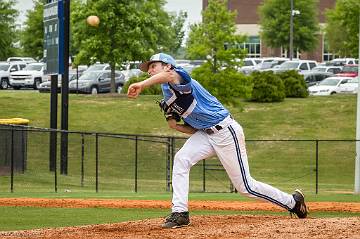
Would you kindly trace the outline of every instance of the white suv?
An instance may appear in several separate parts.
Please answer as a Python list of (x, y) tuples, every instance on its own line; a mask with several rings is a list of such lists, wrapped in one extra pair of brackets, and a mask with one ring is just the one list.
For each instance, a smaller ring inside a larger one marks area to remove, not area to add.
[(26, 63), (18, 62), (0, 62), (0, 89), (7, 89), (10, 85), (10, 80), (9, 82), (10, 74), (10, 73), (21, 70), (26, 67)]
[(23, 70), (15, 72), (10, 74), (10, 85), (15, 89), (19, 89), (23, 87), (28, 87), (32, 88), (37, 89), (42, 82), (47, 81), (47, 77), (45, 74), (45, 64), (43, 63), (29, 63)]
[(14, 61), (18, 62), (22, 62), (26, 63), (26, 64), (38, 62), (33, 58), (31, 57), (9, 57), (8, 59), (7, 57), (7, 62), (14, 62)]
[(263, 61), (259, 58), (246, 58), (242, 60), (243, 65), (244, 66), (240, 67), (239, 71), (245, 74), (249, 74), (254, 70), (255, 66), (262, 62)]
[(317, 66), (317, 62), (312, 60), (294, 60), (290, 61), (287, 61), (283, 63), (275, 70), (273, 71), (278, 72), (282, 72), (291, 70), (295, 70), (301, 72), (310, 70)]
[(350, 64), (358, 64), (358, 59), (352, 58), (338, 58), (334, 59), (330, 61), (330, 65), (338, 66), (342, 66)]

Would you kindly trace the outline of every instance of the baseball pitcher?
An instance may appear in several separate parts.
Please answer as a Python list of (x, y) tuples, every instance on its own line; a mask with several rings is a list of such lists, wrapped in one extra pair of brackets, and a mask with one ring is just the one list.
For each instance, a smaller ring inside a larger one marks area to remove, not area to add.
[(159, 53), (152, 56), (149, 61), (143, 62), (139, 68), (150, 75), (148, 79), (130, 85), (127, 93), (129, 98), (137, 98), (143, 89), (155, 84), (161, 84), (164, 98), (159, 104), (170, 128), (191, 135), (183, 146), (175, 155), (172, 178), (173, 195), (172, 202), (172, 213), (165, 220), (162, 228), (176, 228), (190, 225), (188, 208), (189, 174), (191, 167), (201, 160), (215, 155), (219, 158), (229, 177), (238, 192), (246, 196), (265, 200), (277, 205), (295, 214), (300, 218), (306, 218), (308, 213), (303, 194), (300, 190), (296, 190), (292, 195), (281, 191), (274, 187), (253, 179), (250, 174), (243, 130), (240, 124), (233, 118), (225, 107), (182, 68), (177, 66), (172, 56), (163, 53)]

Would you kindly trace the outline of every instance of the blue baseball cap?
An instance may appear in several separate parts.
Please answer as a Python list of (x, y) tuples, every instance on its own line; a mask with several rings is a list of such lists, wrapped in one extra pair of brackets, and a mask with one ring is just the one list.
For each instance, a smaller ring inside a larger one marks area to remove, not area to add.
[(144, 72), (147, 72), (150, 64), (154, 62), (162, 62), (167, 64), (171, 64), (172, 66), (176, 67), (176, 62), (173, 57), (167, 54), (163, 53), (159, 53), (152, 56), (151, 57), (149, 61), (144, 62), (140, 64), (140, 70)]

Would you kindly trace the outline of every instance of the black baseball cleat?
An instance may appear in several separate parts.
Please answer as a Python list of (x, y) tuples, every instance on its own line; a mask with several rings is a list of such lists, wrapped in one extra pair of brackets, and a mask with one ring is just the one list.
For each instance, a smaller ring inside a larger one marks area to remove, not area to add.
[(294, 208), (291, 210), (290, 211), (291, 214), (296, 214), (298, 218), (306, 218), (308, 213), (308, 210), (306, 206), (304, 198), (304, 194), (298, 189), (296, 189), (293, 195), (292, 195), (296, 203)]
[(165, 218), (165, 222), (162, 226), (162, 228), (178, 228), (188, 226), (190, 225), (189, 212), (174, 212)]

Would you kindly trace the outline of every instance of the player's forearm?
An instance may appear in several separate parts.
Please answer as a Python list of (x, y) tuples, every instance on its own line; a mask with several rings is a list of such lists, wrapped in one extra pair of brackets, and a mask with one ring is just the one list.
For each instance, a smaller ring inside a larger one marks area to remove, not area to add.
[(172, 81), (172, 77), (170, 72), (161, 72), (161, 73), (154, 75), (147, 79), (141, 82), (142, 86), (142, 88), (146, 88), (156, 84), (161, 84), (165, 83), (170, 82)]
[(190, 134), (190, 135), (195, 133), (197, 130), (194, 128), (190, 126), (181, 124), (176, 124), (171, 127), (172, 128), (178, 131), (186, 134)]

